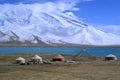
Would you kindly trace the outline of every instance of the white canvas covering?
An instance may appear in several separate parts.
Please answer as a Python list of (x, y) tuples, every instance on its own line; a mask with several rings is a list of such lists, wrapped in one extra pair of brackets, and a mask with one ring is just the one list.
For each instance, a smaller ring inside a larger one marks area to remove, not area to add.
[(32, 61), (33, 59), (35, 63), (44, 63), (42, 61), (42, 57), (41, 57), (37, 55), (36, 54), (33, 58), (32, 56)]
[(117, 60), (117, 57), (115, 55), (111, 54), (110, 54), (105, 57), (114, 57), (114, 60)]
[(36, 55), (33, 57), (31, 58), (33, 59), (42, 59), (40, 56)]
[(15, 60), (18, 61), (25, 61), (25, 59), (21, 57), (19, 57)]

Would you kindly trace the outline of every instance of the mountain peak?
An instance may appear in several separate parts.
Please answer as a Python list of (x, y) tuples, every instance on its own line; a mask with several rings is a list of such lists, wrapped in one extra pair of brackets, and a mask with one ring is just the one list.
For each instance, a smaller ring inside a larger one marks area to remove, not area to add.
[[(9, 5), (9, 7), (8, 9), (8, 5), (0, 5), (1, 6), (0, 19), (0, 42), (16, 41), (21, 42), (26, 42), (38, 44), (39, 43), (43, 44), (46, 43), (46, 44), (53, 43), (58, 43), (63, 44), (67, 43), (76, 44), (97, 45), (115, 45), (120, 44), (120, 36), (117, 36), (113, 34), (107, 33), (106, 33), (95, 28), (94, 27), (87, 24), (86, 24), (77, 18), (73, 13), (69, 12), (60, 12), (58, 13), (42, 11), (39, 8), (38, 10), (34, 9), (35, 5), (34, 4), (29, 5), (19, 4), (21, 5)], [(20, 6), (22, 5), (22, 7)], [(4, 10), (3, 8), (4, 6)]]

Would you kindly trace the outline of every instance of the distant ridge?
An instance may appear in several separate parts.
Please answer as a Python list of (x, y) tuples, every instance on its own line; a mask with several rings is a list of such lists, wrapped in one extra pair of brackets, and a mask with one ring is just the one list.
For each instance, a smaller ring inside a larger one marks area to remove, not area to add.
[[(49, 13), (45, 11), (37, 10), (37, 13), (33, 7), (35, 7), (35, 4), (28, 4), (30, 5), (20, 4), (16, 5), (10, 4), (12, 5), (0, 5), (1, 6), (0, 19), (0, 45), (2, 46), (6, 45), (14, 46), (12, 45), (29, 46), (34, 46), (32, 45), (39, 46), (49, 46), (67, 45), (76, 45), (74, 46), (83, 45), (92, 45), (90, 46), (97, 45), (102, 45), (100, 46), (109, 45), (107, 46), (114, 45), (120, 45), (120, 36), (111, 33), (107, 33), (97, 29), (90, 25), (85, 23), (78, 19), (75, 15), (68, 12), (53, 13), (51, 12)], [(39, 6), (39, 4), (36, 5)], [(10, 6), (9, 7), (9, 8), (6, 7)]]

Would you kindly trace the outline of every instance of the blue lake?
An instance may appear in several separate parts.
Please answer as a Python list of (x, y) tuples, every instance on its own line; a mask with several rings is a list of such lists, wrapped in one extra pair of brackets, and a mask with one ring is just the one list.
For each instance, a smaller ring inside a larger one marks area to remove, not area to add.
[[(18, 53), (23, 54), (36, 54), (40, 53), (38, 54), (43, 53), (44, 54), (45, 53), (60, 54), (73, 54), (74, 55), (80, 52), (83, 48), (68, 48), (56, 47), (58, 48), (50, 47), (0, 47), (0, 54), (20, 54)], [(120, 48), (84, 48), (89, 51), (88, 52), (95, 56), (102, 57), (103, 57), (109, 54), (113, 54), (117, 56), (118, 57), (120, 57)]]

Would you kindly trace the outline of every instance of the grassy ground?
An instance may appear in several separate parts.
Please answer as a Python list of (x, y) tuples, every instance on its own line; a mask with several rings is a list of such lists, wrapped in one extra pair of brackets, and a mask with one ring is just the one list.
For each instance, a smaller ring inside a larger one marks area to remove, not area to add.
[[(30, 60), (32, 56), (35, 56), (32, 54), (12, 54), (14, 55), (10, 54), (12, 55), (0, 55), (0, 80), (120, 80), (120, 61), (112, 61), (108, 62), (101, 60), (103, 59), (98, 59), (89, 64), (85, 63), (79, 64), (48, 64), (24, 65), (12, 65), (17, 57), (21, 56), (27, 59), (28, 60)], [(40, 54), (40, 56), (42, 56), (45, 61), (49, 61), (54, 55), (49, 54), (45, 55), (46, 54)], [(64, 56), (68, 59), (73, 58), (69, 56), (68, 56)]]

